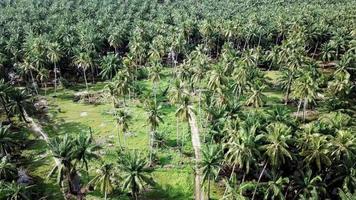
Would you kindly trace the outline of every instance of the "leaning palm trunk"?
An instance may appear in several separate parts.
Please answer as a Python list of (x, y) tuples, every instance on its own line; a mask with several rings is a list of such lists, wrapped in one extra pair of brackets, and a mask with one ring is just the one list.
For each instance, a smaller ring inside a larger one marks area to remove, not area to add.
[[(33, 118), (29, 117), (26, 111), (22, 111), (24, 112), (24, 116), (27, 122), (28, 120), (29, 124), (28, 125), (30, 129), (31, 130), (35, 133), (41, 136), (43, 140), (47, 143), (51, 142), (49, 140), (49, 139), (48, 135), (43, 131), (42, 127), (33, 120)], [(54, 160), (57, 166), (61, 165), (59, 159), (55, 158), (54, 159)]]
[(202, 190), (201, 187), (202, 179), (201, 175), (201, 171), (198, 165), (201, 161), (201, 144), (199, 134), (198, 125), (197, 125), (195, 113), (191, 111), (189, 111), (189, 119), (188, 119), (191, 131), (192, 137), (191, 135), (192, 141), (192, 143), (194, 151), (196, 164), (195, 167), (195, 200), (202, 200), (204, 199), (204, 195)]
[(56, 63), (54, 63), (54, 77), (55, 75), (54, 82), (54, 87), (55, 85), (54, 92), (56, 96), (57, 86), (57, 70)]

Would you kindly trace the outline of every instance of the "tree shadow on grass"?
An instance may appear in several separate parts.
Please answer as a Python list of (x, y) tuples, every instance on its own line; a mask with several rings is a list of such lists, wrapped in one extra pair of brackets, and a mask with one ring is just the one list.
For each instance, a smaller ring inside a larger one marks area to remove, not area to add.
[(170, 185), (166, 185), (163, 187), (159, 185), (157, 185), (154, 189), (145, 193), (138, 199), (153, 200), (192, 200), (193, 198), (192, 193), (186, 192), (187, 188), (183, 188), (182, 186), (174, 187)]

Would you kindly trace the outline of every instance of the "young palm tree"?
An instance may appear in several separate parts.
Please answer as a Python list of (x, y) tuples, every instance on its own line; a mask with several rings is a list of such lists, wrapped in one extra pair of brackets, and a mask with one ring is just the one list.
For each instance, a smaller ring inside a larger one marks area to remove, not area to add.
[(145, 184), (151, 185), (155, 184), (153, 180), (148, 174), (151, 170), (152, 169), (147, 168), (147, 164), (146, 160), (142, 158), (140, 154), (135, 151), (134, 151), (120, 157), (118, 163), (119, 161), (119, 169), (121, 170), (122, 174), (123, 182), (122, 184), (124, 189), (132, 191), (131, 192), (131, 194), (133, 198), (138, 199), (138, 195), (140, 191), (144, 188)]
[(4, 110), (8, 121), (11, 123), (11, 116), (10, 109), (8, 103), (9, 105), (9, 94), (12, 92), (13, 88), (9, 84), (4, 81), (4, 79), (1, 79), (0, 82), (0, 100), (1, 106), (2, 106)]
[(221, 151), (221, 147), (214, 145), (215, 146), (209, 145), (211, 146), (207, 146), (207, 148), (202, 151), (202, 160), (200, 164), (201, 168), (202, 176), (202, 184), (205, 184), (207, 181), (208, 187), (207, 185), (208, 194), (207, 192), (208, 198), (208, 200), (210, 200), (210, 187), (211, 181), (215, 179), (218, 175), (221, 166), (222, 156)]
[(326, 193), (325, 185), (322, 180), (321, 176), (313, 176), (312, 172), (309, 168), (306, 173), (301, 172), (299, 177), (297, 177), (296, 182), (297, 186), (296, 188), (298, 192), (295, 196), (299, 196), (299, 198), (310, 199), (315, 199), (315, 193), (319, 196)]
[(238, 183), (236, 176), (233, 176), (232, 178), (224, 180), (226, 189), (222, 198), (222, 200), (248, 200), (248, 197), (245, 197), (244, 194), (246, 191), (251, 190), (254, 188), (255, 188), (255, 184), (251, 182), (244, 182)]
[(10, 132), (8, 129), (9, 129), (9, 126), (1, 126), (0, 124), (0, 156), (2, 157), (11, 154), (19, 144), (15, 134)]
[(265, 154), (269, 160), (269, 162), (272, 166), (274, 169), (278, 169), (280, 165), (285, 163), (286, 158), (288, 158), (292, 161), (292, 154), (290, 150), (289, 151), (289, 147), (288, 143), (290, 143), (292, 138), (291, 131), (290, 127), (286, 126), (285, 124), (279, 123), (275, 123), (268, 125), (266, 129), (267, 133), (263, 135), (260, 135), (261, 139), (266, 143), (260, 147), (265, 153)]
[(336, 133), (336, 135), (331, 141), (332, 148), (331, 152), (331, 156), (337, 161), (349, 161), (353, 160), (356, 156), (356, 138), (354, 134), (352, 134), (352, 132), (348, 130), (341, 130)]
[(27, 91), (19, 89), (15, 89), (9, 94), (10, 104), (9, 102), (9, 107), (12, 113), (14, 113), (18, 114), (20, 120), (22, 120), (26, 122), (28, 122), (26, 118), (27, 111), (31, 110), (33, 107), (33, 105), (31, 101), (32, 96), (30, 96), (27, 92)]
[(17, 170), (15, 165), (9, 161), (9, 157), (8, 156), (4, 156), (1, 158), (0, 167), (0, 179), (3, 180), (9, 181), (14, 180), (14, 179), (17, 175)]
[(54, 87), (55, 85), (54, 91), (56, 95), (57, 87), (57, 73), (61, 71), (59, 69), (57, 72), (57, 64), (63, 56), (61, 47), (60, 46), (57, 42), (53, 42), (55, 43), (49, 43), (47, 47), (47, 58), (48, 58), (50, 62), (54, 64)]
[(251, 105), (256, 108), (261, 107), (266, 103), (267, 97), (263, 94), (262, 90), (263, 91), (265, 87), (264, 86), (260, 87), (257, 86), (257, 88), (255, 87), (251, 87), (250, 90), (248, 97), (246, 101), (246, 105)]
[(112, 164), (103, 164), (96, 172), (97, 175), (87, 184), (90, 185), (94, 185), (94, 189), (95, 189), (99, 188), (102, 193), (104, 193), (104, 198), (105, 200), (107, 199), (107, 195), (111, 193), (113, 190), (114, 189), (113, 180), (115, 176), (114, 169)]
[[(300, 145), (298, 145), (302, 147), (300, 154), (300, 155), (304, 157), (304, 162), (309, 166), (310, 166), (315, 163), (316, 166), (319, 171), (322, 169), (322, 165), (329, 166), (332, 164), (330, 156), (330, 150), (332, 150), (328, 148), (328, 142), (329, 144), (328, 138), (327, 136), (316, 133), (315, 133), (308, 136), (307, 135), (308, 139), (303, 139), (306, 137), (301, 137), (300, 140)], [(308, 133), (304, 133), (305, 136)]]
[(82, 132), (76, 137), (74, 141), (76, 149), (76, 154), (75, 156), (77, 161), (81, 162), (87, 172), (88, 172), (89, 168), (88, 166), (88, 162), (93, 159), (98, 159), (100, 158), (97, 152), (97, 151), (102, 148), (99, 145), (95, 144), (92, 137), (92, 132), (90, 128), (90, 133), (88, 134)]
[[(52, 176), (53, 174), (57, 172), (57, 182), (63, 190), (65, 190), (64, 185), (64, 181), (67, 180), (69, 189), (69, 192), (72, 193), (72, 189), (73, 179), (72, 175), (71, 175), (75, 170), (74, 166), (72, 162), (74, 161), (76, 154), (75, 150), (74, 139), (66, 134), (63, 138), (56, 138), (52, 139), (48, 145), (50, 150), (53, 157), (58, 159), (61, 163), (55, 163), (54, 166), (48, 175), (48, 177)], [(64, 194), (65, 196), (65, 191)]]
[(4, 197), (5, 199), (14, 200), (21, 200), (19, 199), (29, 200), (31, 199), (28, 189), (32, 187), (17, 183), (14, 181), (10, 183), (3, 182), (5, 183), (0, 182), (0, 185), (4, 187), (3, 188), (1, 192), (6, 197)]
[(107, 55), (102, 58), (100, 65), (101, 70), (100, 75), (105, 79), (112, 79), (116, 74), (118, 70), (119, 61), (118, 56), (111, 52), (110, 51)]
[[(180, 104), (176, 111), (176, 117), (181, 119), (183, 121), (189, 122), (190, 117), (191, 113), (195, 112), (193, 106), (191, 104), (190, 99), (188, 95), (184, 95)], [(184, 141), (180, 141), (182, 142), (181, 151), (183, 150)], [(183, 136), (182, 137), (183, 139)]]
[(284, 192), (283, 192), (286, 185), (287, 184), (289, 183), (289, 178), (285, 177), (277, 176), (276, 174), (272, 174), (272, 176), (271, 180), (266, 183), (265, 184), (266, 190), (264, 193), (264, 200), (271, 199), (275, 200), (273, 199), (285, 200), (285, 196)]

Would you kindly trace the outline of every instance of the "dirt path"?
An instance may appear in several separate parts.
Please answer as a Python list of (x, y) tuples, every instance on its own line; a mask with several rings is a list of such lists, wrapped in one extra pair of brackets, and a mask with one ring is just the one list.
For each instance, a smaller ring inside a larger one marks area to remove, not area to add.
[(189, 112), (190, 117), (189, 120), (189, 126), (190, 124), (192, 143), (195, 155), (196, 166), (195, 167), (195, 200), (203, 200), (204, 198), (203, 189), (202, 191), (201, 184), (202, 182), (201, 171), (198, 164), (200, 163), (201, 159), (201, 144), (199, 134), (198, 125), (196, 121), (196, 117), (194, 112)]

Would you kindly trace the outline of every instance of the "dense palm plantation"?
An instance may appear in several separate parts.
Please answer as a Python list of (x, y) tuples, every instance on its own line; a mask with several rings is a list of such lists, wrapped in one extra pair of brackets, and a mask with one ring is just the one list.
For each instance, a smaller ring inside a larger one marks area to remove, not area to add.
[(185, 0), (181, 1), (113, 0), (64, 0), (2, 0), (0, 6), (0, 199), (209, 199), (253, 199), (335, 199), (348, 200), (356, 197), (356, 2), (346, 0), (284, 1), (241, 1)]

